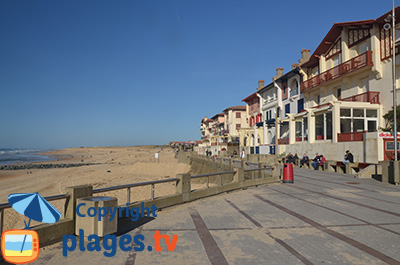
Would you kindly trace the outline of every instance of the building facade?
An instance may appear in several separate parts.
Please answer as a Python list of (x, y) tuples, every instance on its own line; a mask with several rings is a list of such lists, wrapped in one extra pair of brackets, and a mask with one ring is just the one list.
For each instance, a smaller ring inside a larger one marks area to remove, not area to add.
[[(372, 163), (385, 159), (385, 152), (389, 151), (384, 137), (380, 137), (379, 128), (386, 126), (382, 116), (391, 109), (393, 100), (392, 87), (391, 51), (389, 43), (391, 33), (383, 28), (385, 15), (375, 20), (369, 20), (341, 23), (335, 23), (307, 62), (302, 62), (300, 73), (303, 79), (300, 86), (306, 102), (306, 106), (302, 112), (288, 115), (289, 135), (288, 140), (280, 141), (279, 152), (306, 153), (310, 155), (317, 152), (324, 154), (327, 159), (342, 160), (345, 150), (349, 149), (353, 152), (355, 161)], [(399, 59), (397, 58), (395, 67), (399, 70)], [(396, 84), (399, 85), (399, 75), (396, 75)], [(396, 13), (400, 12), (397, 7)]]

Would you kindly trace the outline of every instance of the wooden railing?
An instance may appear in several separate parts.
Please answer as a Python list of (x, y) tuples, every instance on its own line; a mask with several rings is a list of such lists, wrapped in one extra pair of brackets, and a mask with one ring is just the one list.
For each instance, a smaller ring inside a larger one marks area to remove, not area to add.
[(380, 92), (370, 91), (368, 92), (367, 92), (352, 96), (342, 99), (340, 100), (342, 101), (361, 102), (368, 102), (372, 104), (380, 104), (379, 97)]
[(368, 51), (364, 53), (345, 62), (326, 71), (301, 83), (301, 92), (304, 92), (320, 85), (329, 81), (333, 80), (367, 66), (372, 66), (373, 64), (372, 55), (372, 51)]
[(363, 141), (363, 132), (353, 132), (351, 133), (338, 133), (338, 142), (348, 142), (359, 141)]

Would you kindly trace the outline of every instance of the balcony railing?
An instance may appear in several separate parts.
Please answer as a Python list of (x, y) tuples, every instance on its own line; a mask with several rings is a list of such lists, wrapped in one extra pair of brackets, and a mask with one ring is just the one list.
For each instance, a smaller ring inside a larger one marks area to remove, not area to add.
[(364, 67), (373, 65), (372, 56), (372, 51), (368, 51), (364, 53), (347, 61), (324, 72), (301, 83), (301, 92), (304, 92), (325, 83), (338, 78), (347, 74), (355, 71)]
[(380, 92), (368, 91), (370, 92), (367, 92), (356, 95), (342, 99), (341, 100), (341, 101), (360, 102), (368, 102), (372, 104), (380, 104), (379, 97)]
[(304, 140), (303, 137), (296, 137), (295, 140), (297, 142), (302, 142), (303, 140), (306, 141), (309, 139), (307, 137), (304, 137)]
[(278, 139), (278, 144), (281, 145), (288, 145), (289, 143), (289, 138), (281, 138), (283, 139)]
[(363, 132), (353, 132), (351, 133), (338, 133), (338, 142), (350, 142), (359, 141), (363, 141)]

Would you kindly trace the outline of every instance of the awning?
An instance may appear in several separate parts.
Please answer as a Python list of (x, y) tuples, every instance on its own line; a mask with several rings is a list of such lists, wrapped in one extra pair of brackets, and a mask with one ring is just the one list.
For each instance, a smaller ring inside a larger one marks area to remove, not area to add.
[(294, 119), (302, 117), (306, 115), (307, 113), (308, 115), (308, 110), (304, 111), (303, 111), (299, 113), (293, 115), (292, 117), (293, 121)]
[(328, 104), (328, 105), (318, 108), (314, 108), (310, 110), (314, 113), (321, 112), (323, 112), (329, 110), (333, 107), (331, 104)]

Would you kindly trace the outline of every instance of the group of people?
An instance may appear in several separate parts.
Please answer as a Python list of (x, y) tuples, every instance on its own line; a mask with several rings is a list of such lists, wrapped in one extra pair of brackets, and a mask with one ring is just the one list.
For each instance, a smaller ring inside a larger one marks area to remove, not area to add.
[[(314, 159), (310, 160), (307, 154), (303, 154), (303, 156), (300, 161), (300, 168), (302, 168), (305, 164), (309, 165), (310, 161), (311, 161), (312, 161), (311, 166), (315, 169), (313, 170), (318, 170), (320, 166), (323, 166), (326, 159), (322, 154), (316, 153), (316, 155)], [(344, 157), (343, 164), (352, 163), (354, 163), (354, 158), (352, 153), (348, 150), (347, 149)], [(285, 163), (291, 163), (295, 164), (298, 159), (297, 152), (294, 156), (289, 152), (285, 159)]]
[[(300, 167), (301, 169), (304, 165), (305, 164), (309, 165), (310, 161), (312, 161), (311, 166), (316, 170), (320, 169), (319, 168), (319, 166), (323, 165), (326, 160), (324, 156), (317, 153), (314, 159), (310, 160), (307, 154), (303, 154), (303, 156), (300, 160)], [(295, 164), (299, 158), (297, 154), (293, 155), (289, 152), (285, 159), (285, 163), (291, 163)]]

